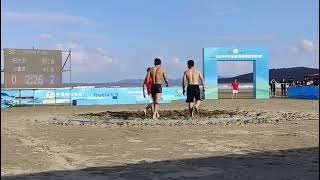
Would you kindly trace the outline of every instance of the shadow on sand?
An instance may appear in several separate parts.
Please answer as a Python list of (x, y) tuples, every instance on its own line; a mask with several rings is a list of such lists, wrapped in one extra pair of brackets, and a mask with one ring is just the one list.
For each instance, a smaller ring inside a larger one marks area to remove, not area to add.
[(45, 172), (7, 176), (2, 176), (2, 180), (17, 180), (28, 179), (32, 180), (57, 179), (80, 180), (88, 179), (119, 180), (160, 180), (164, 179), (193, 180), (197, 179), (202, 180), (262, 180), (314, 180), (319, 179), (319, 147), (312, 147), (314, 148), (296, 149), (275, 151), (259, 152), (244, 154), (235, 154), (223, 156), (188, 159), (166, 161), (152, 162), (149, 163), (144, 161), (136, 164), (130, 164), (121, 166), (101, 167), (91, 167), (75, 170), (49, 171)]

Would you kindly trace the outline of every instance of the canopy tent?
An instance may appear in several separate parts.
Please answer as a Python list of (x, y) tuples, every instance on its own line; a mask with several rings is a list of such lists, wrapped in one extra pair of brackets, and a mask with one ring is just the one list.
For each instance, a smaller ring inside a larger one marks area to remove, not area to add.
[(308, 77), (319, 77), (319, 73), (315, 73), (315, 74), (308, 75)]

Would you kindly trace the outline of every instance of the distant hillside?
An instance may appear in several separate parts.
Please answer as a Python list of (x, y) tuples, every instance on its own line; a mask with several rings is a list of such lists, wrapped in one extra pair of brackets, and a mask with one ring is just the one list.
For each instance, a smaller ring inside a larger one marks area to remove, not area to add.
[[(115, 84), (122, 84), (137, 85), (141, 85), (142, 87), (143, 79), (123, 79), (125, 80), (121, 80), (114, 83)], [(169, 85), (181, 85), (182, 81), (182, 79), (169, 79), (168, 82), (169, 80)]]
[[(282, 80), (282, 78), (288, 79), (291, 77), (295, 80), (303, 80), (304, 76), (307, 75), (317, 73), (319, 72), (319, 69), (303, 67), (296, 67), (292, 68), (269, 69), (269, 82), (271, 79), (275, 79), (278, 81)], [(231, 82), (234, 78), (237, 78), (239, 82), (253, 82), (253, 73), (246, 73), (248, 74), (244, 74), (230, 78), (221, 78), (217, 81), (220, 83), (227, 83)]]
[[(289, 77), (293, 77), (294, 80), (303, 80), (303, 77), (306, 75), (317, 73), (319, 72), (319, 69), (302, 67), (293, 67), (295, 68), (290, 68), (270, 69), (269, 72), (269, 81), (273, 78), (274, 78), (278, 81), (280, 81), (283, 77), (287, 79), (289, 79)], [(127, 87), (138, 87), (142, 86), (143, 80), (144, 79), (126, 79), (115, 82), (107, 83), (72, 83), (72, 86), (85, 86), (106, 87), (114, 86)], [(246, 73), (248, 74), (244, 74), (233, 77), (222, 77), (220, 76), (218, 80), (219, 83), (229, 83), (235, 78), (237, 78), (239, 82), (246, 83), (254, 82), (253, 81), (253, 74), (251, 73)], [(169, 85), (172, 86), (180, 86), (182, 81), (181, 77), (180, 79), (169, 79)], [(70, 86), (68, 85), (70, 84), (66, 83), (62, 85), (65, 87)], [(1, 84), (1, 87), (3, 87), (3, 84)]]
[[(140, 85), (143, 81), (143, 79), (125, 79), (123, 80), (118, 81), (115, 83), (140, 83)], [(176, 83), (178, 82), (181, 83), (181, 79), (169, 79), (169, 82)]]
[[(304, 76), (307, 75), (317, 73), (319, 72), (319, 69), (303, 67), (293, 67), (295, 68), (290, 68), (270, 69), (269, 72), (269, 81), (274, 78), (278, 81), (280, 81), (283, 77), (288, 80), (291, 76), (295, 80), (303, 80)], [(218, 82), (221, 83), (229, 83), (235, 78), (237, 78), (239, 82), (241, 82), (248, 83), (253, 82), (253, 73), (246, 73), (248, 74), (244, 74), (233, 77), (219, 77)], [(126, 79), (116, 82), (112, 83), (114, 84), (120, 84), (135, 85), (139, 85), (144, 81), (141, 79)], [(180, 86), (181, 84), (182, 79), (169, 79), (169, 82), (171, 86), (177, 85)]]
[[(295, 68), (290, 68), (270, 69), (269, 72), (269, 81), (273, 78), (274, 78), (279, 81), (280, 80), (284, 77), (284, 78), (289, 79), (289, 77), (293, 77), (294, 80), (302, 80), (305, 75), (313, 74), (319, 72), (319, 69), (303, 67), (293, 67)], [(116, 86), (128, 87), (133, 86), (142, 86), (143, 80), (144, 79), (125, 79), (116, 82), (108, 83), (100, 83), (90, 84), (97, 87)], [(218, 82), (221, 83), (230, 83), (234, 78), (238, 78), (239, 82), (248, 83), (253, 82), (253, 74), (251, 73), (246, 73), (248, 74), (244, 74), (233, 77), (227, 77), (227, 78), (219, 76)], [(180, 86), (182, 81), (182, 79), (169, 79), (169, 85), (172, 86)]]

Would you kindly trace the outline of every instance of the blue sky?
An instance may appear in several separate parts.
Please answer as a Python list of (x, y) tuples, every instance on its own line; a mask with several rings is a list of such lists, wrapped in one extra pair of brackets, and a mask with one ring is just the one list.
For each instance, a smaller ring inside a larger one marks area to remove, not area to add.
[[(163, 61), (163, 65), (167, 70), (168, 76), (172, 78), (179, 78), (186, 67), (186, 60), (191, 59), (196, 60), (197, 66), (202, 67), (202, 47), (264, 47), (270, 50), (270, 68), (292, 67), (296, 66), (319, 67), (319, 0), (272, 0), (264, 1), (242, 0), (164, 0), (160, 1), (144, 0), (93, 0), (89, 1), (77, 0), (57, 0), (53, 1), (45, 0), (7, 0), (1, 2), (1, 48), (31, 48), (72, 50), (73, 74), (73, 82), (107, 82), (130, 78), (143, 78), (147, 67), (152, 66), (154, 57), (160, 57)], [(221, 63), (219, 65), (219, 76), (230, 76), (245, 73), (252, 71), (252, 65), (247, 63)]]

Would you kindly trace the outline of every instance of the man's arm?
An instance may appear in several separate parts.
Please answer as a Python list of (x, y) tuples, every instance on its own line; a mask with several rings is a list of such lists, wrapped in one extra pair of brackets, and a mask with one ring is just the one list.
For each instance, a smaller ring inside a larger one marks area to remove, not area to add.
[(166, 88), (167, 87), (169, 86), (167, 76), (165, 71), (163, 69), (163, 77), (166, 84)]
[(202, 72), (199, 72), (199, 76), (201, 83), (203, 87), (203, 91), (205, 91), (205, 85), (203, 77), (201, 73)]
[(143, 85), (143, 96), (145, 97), (146, 96), (145, 93), (145, 88), (147, 88), (148, 79), (150, 78), (150, 72), (148, 72), (145, 78)]
[(186, 72), (185, 70), (183, 77), (182, 84), (183, 94), (185, 94), (185, 88), (187, 79), (186, 78)]
[(142, 87), (143, 89), (143, 95), (145, 98), (145, 79)]

